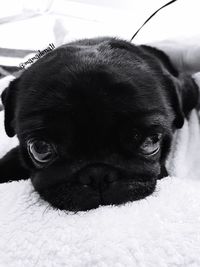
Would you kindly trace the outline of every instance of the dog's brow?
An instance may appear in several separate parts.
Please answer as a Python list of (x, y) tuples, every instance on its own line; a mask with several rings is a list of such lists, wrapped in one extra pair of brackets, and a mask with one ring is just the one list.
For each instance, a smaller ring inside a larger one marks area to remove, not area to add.
[(22, 131), (18, 134), (19, 136), (28, 135), (26, 134), (32, 133), (37, 131), (46, 129), (47, 128), (40, 126), (42, 127), (34, 127), (30, 129), (25, 129), (27, 130)]
[(147, 131), (157, 131), (160, 132), (158, 131), (162, 132), (169, 127), (166, 126), (166, 124), (148, 124), (144, 126), (146, 127), (145, 128), (149, 130)]
[(141, 118), (140, 122), (144, 128), (147, 128), (151, 130), (155, 129), (160, 130), (164, 130), (168, 128), (169, 128), (169, 123), (167, 119), (166, 120), (166, 116), (162, 116), (161, 115), (157, 116), (146, 116), (142, 118)]
[(144, 110), (140, 112), (137, 112), (130, 115), (130, 119), (133, 118), (134, 123), (138, 124), (146, 128), (154, 127), (158, 127), (159, 126), (165, 128), (169, 126), (168, 123), (169, 123), (168, 119), (168, 115), (165, 111), (154, 109), (152, 110)]
[(166, 123), (167, 123), (166, 116), (160, 115), (160, 114), (156, 116), (155, 115), (153, 116), (146, 116), (142, 119), (146, 121), (147, 121), (147, 122), (150, 126), (153, 125), (151, 126), (156, 125), (162, 125)]

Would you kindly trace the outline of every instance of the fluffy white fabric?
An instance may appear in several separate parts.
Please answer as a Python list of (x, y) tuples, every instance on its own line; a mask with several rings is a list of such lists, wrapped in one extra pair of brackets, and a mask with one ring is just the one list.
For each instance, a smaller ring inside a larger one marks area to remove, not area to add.
[[(75, 214), (53, 209), (35, 193), (29, 180), (2, 184), (0, 186), (0, 267), (48, 267), (52, 266), (83, 267), (110, 267), (114, 266), (119, 267), (179, 267), (187, 266), (200, 267), (200, 143), (200, 132), (199, 119), (197, 113), (192, 111), (189, 121), (185, 121), (184, 127), (175, 135), (173, 148), (167, 164), (170, 176), (158, 182), (157, 189), (152, 196), (139, 201), (120, 206), (107, 206), (86, 212), (80, 212)], [(17, 140), (6, 137), (3, 127), (3, 112), (0, 112), (0, 154), (4, 155), (5, 151), (16, 144)]]

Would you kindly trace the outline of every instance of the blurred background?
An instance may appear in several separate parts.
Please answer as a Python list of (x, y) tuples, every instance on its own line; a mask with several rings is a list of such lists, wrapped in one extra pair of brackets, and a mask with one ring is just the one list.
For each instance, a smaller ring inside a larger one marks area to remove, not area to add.
[[(81, 38), (101, 36), (115, 36), (130, 40), (132, 36), (148, 17), (157, 9), (170, 0), (71, 0), (0, 0), (0, 66), (6, 71), (20, 64), (31, 53), (35, 53), (39, 50), (45, 49), (52, 42), (56, 47), (64, 43)], [(159, 40), (185, 37), (189, 37), (200, 34), (200, 18), (199, 14), (200, 0), (178, 0), (176, 2), (162, 10), (146, 24), (133, 41), (135, 43), (148, 43)]]

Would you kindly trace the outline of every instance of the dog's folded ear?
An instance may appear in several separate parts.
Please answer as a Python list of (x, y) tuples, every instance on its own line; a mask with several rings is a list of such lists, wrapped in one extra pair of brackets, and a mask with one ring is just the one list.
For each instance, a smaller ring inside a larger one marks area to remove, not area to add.
[(5, 113), (4, 123), (5, 125), (5, 130), (7, 134), (9, 137), (13, 137), (15, 134), (15, 121), (14, 117), (15, 113), (16, 97), (18, 89), (17, 90), (18, 86), (19, 78), (10, 82), (9, 86), (2, 92), (1, 97), (2, 102), (4, 107)]
[(180, 74), (179, 76), (175, 78), (173, 77), (174, 86), (170, 87), (171, 91), (172, 99), (172, 104), (174, 109), (176, 113), (176, 118), (174, 122), (174, 124), (176, 128), (180, 128), (182, 127), (184, 122), (184, 118), (187, 118), (191, 110), (198, 107), (200, 103), (199, 98), (200, 100), (200, 94), (199, 92), (200, 90), (198, 86), (190, 75), (184, 74)]
[(185, 73), (180, 73), (172, 63), (166, 53), (156, 48), (150, 46), (142, 45), (141, 47), (146, 53), (150, 54), (159, 60), (168, 73), (167, 78), (165, 81), (167, 86), (167, 90), (170, 94), (170, 101), (174, 110), (176, 114), (176, 117), (173, 125), (177, 128), (181, 128), (184, 123), (184, 118), (187, 118), (191, 110), (200, 106), (200, 89), (194, 80), (191, 76)]

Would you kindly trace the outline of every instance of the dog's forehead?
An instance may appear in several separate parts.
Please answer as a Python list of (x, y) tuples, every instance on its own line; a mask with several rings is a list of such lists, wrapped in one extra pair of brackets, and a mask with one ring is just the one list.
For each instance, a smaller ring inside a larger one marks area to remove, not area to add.
[(68, 134), (76, 132), (82, 133), (82, 136), (89, 138), (94, 135), (99, 138), (112, 132), (123, 123), (133, 124), (138, 120), (144, 124), (148, 120), (148, 116), (152, 116), (152, 121), (156, 119), (160, 123), (159, 116), (166, 114), (166, 108), (162, 96), (158, 92), (153, 83), (152, 88), (148, 82), (146, 89), (143, 85), (139, 88), (126, 80), (121, 79), (112, 79), (114, 73), (110, 74), (93, 70), (83, 74), (78, 75), (69, 82), (64, 83), (60, 83), (60, 81), (49, 78), (48, 82), (39, 85), (43, 90), (38, 90), (32, 89), (32, 95), (21, 101), (21, 107), (18, 114), (20, 118), (20, 125), (18, 125), (21, 130), (42, 128), (44, 126), (54, 131), (58, 134), (65, 131)]
[(112, 66), (112, 68), (94, 66), (87, 69), (71, 73), (67, 71), (47, 77), (42, 75), (38, 70), (38, 75), (28, 82), (26, 82), (22, 85), (23, 91), (21, 95), (21, 106), (23, 106), (23, 112), (29, 112), (37, 110), (40, 111), (47, 109), (56, 111), (56, 110), (81, 111), (89, 110), (91, 112), (99, 111), (114, 112), (138, 112), (141, 110), (149, 110), (162, 106), (163, 98), (162, 85), (158, 83), (156, 79), (152, 78), (149, 73), (133, 73), (134, 77), (130, 77), (125, 73), (119, 69)]
[[(82, 125), (87, 122), (88, 124), (96, 121), (100, 122), (100, 126), (109, 124), (119, 117), (125, 117), (131, 114), (149, 114), (158, 111), (164, 114), (166, 111), (166, 107), (163, 86), (155, 76), (153, 71), (144, 63), (142, 59), (136, 62), (127, 60), (127, 54), (124, 58), (117, 53), (113, 54), (102, 48), (100, 53), (96, 46), (91, 49), (77, 46), (78, 47), (69, 47), (62, 52), (62, 48), (59, 52), (52, 53), (47, 59), (37, 63), (22, 75), (20, 100), (20, 105), (18, 109), (18, 115), (23, 120), (29, 120), (30, 116), (34, 116), (42, 123), (46, 118), (57, 121), (58, 117), (62, 118), (67, 121), (69, 117), (74, 119)], [(102, 58), (102, 53), (111, 59)], [(58, 123), (63, 123), (59, 118)], [(68, 60), (64, 59), (65, 54)]]

